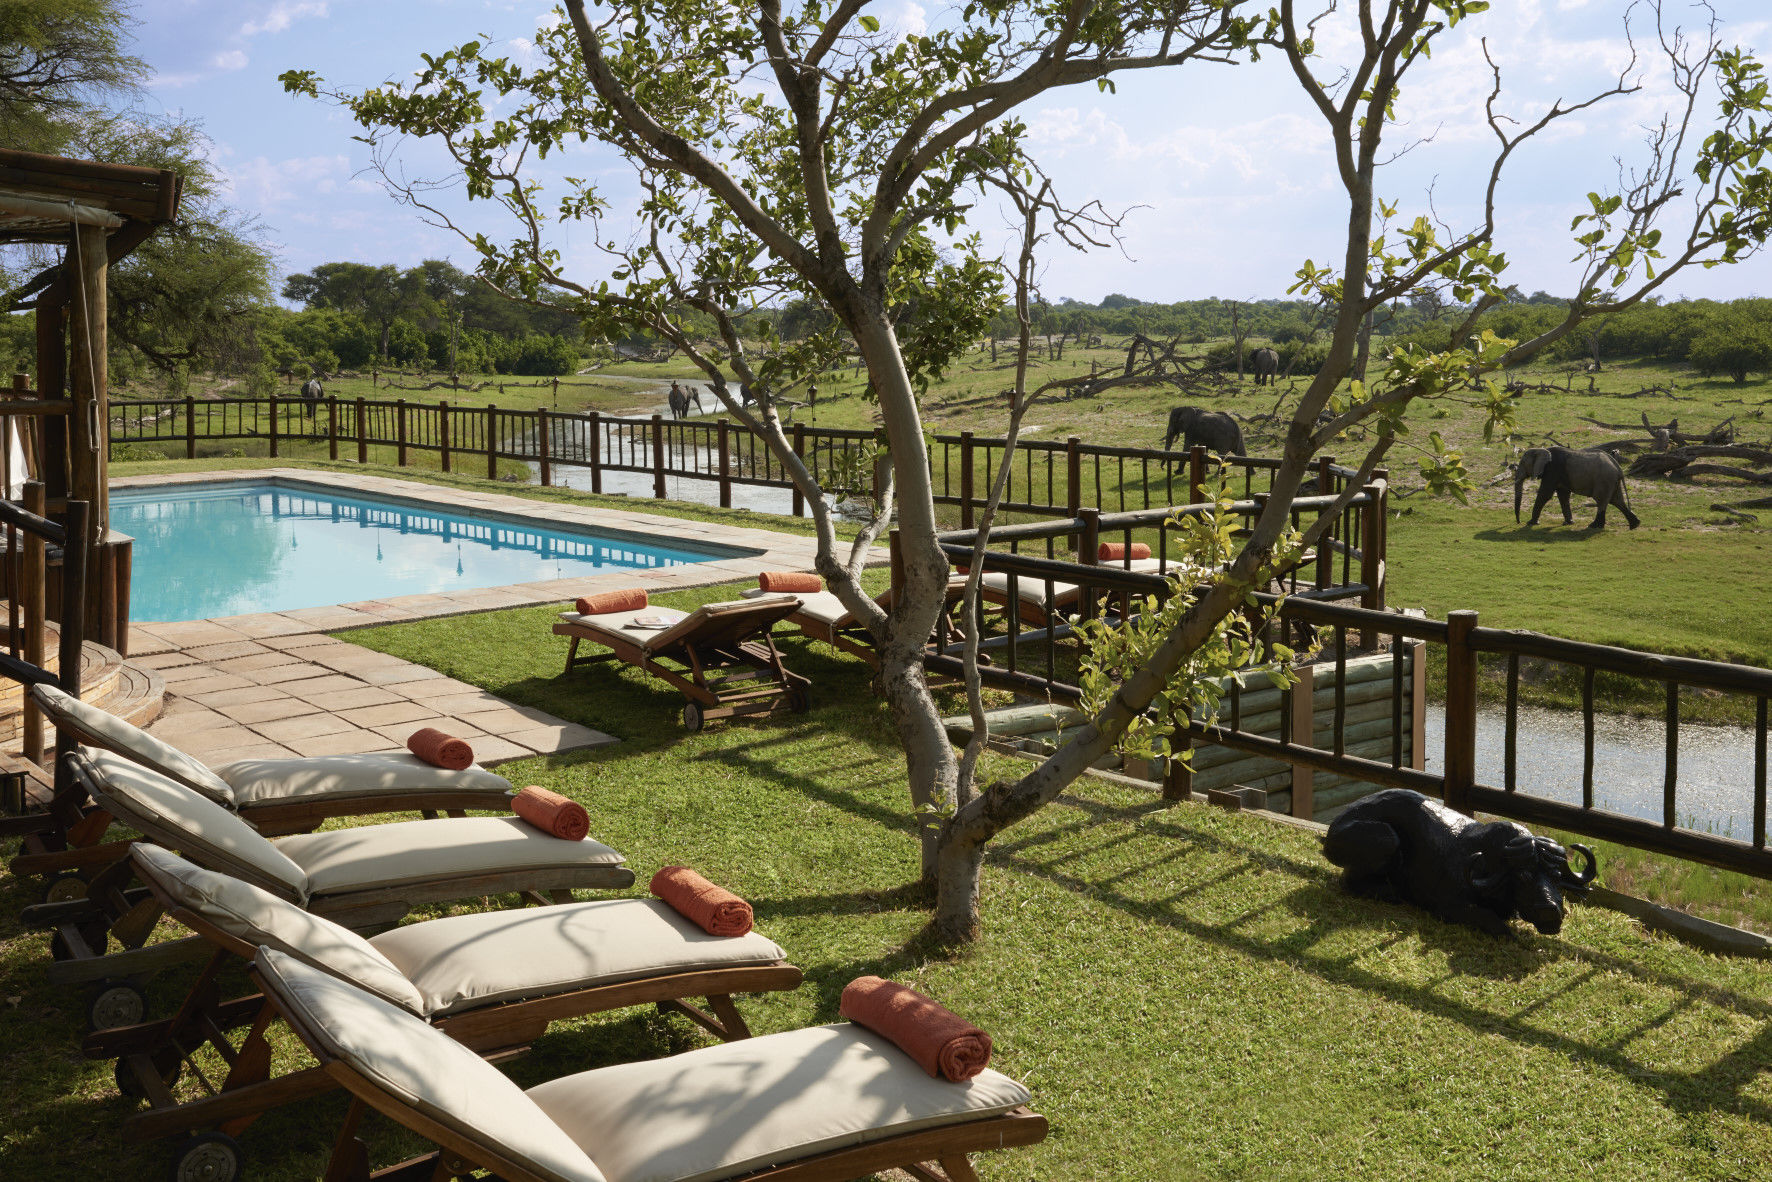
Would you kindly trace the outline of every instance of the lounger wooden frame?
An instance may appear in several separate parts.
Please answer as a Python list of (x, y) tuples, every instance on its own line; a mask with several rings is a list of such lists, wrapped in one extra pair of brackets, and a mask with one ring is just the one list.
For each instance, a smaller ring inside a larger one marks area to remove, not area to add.
[[(113, 818), (92, 805), (85, 788), (58, 774), (47, 806), (22, 817), (6, 818), (5, 834), (23, 836), (23, 852), (8, 864), (15, 877), (82, 875), (109, 861), (90, 852), (103, 839)], [(235, 812), (267, 837), (310, 832), (329, 819), (414, 811), (426, 817), (464, 817), (468, 811), (510, 812), (511, 791), (503, 789), (408, 790), (244, 805)], [(132, 759), (131, 753), (98, 733), (79, 726), (76, 720), (66, 719), (59, 724), (81, 744)]]
[[(802, 609), (787, 617), (787, 622), (798, 627), (803, 637), (822, 642), (865, 661), (877, 671), (880, 667), (880, 658), (865, 627), (850, 614), (835, 622), (827, 621), (808, 615)], [(960, 633), (952, 612), (964, 599), (964, 584), (950, 583), (931, 640), (932, 645), (938, 652), (959, 641)], [(886, 611), (891, 610), (893, 594), (890, 589), (874, 599)]]
[[(498, 1152), (421, 1113), (327, 1052), (324, 1043), (297, 1017), (280, 1010), (278, 1015), (318, 1059), (320, 1067), (354, 1095), (325, 1175), (326, 1182), (439, 1182), (485, 1168), (506, 1182), (548, 1182)], [(845, 1182), (890, 1168), (902, 1169), (924, 1182), (978, 1182), (967, 1156), (974, 1152), (1036, 1144), (1048, 1135), (1046, 1118), (1021, 1106), (1004, 1114), (889, 1137), (868, 1144), (825, 1152), (734, 1176), (730, 1182)], [(437, 1151), (372, 1173), (365, 1144), (356, 1136), (364, 1111), (371, 1108), (440, 1146)], [(256, 969), (251, 970), (262, 991), (263, 983)]]
[[(164, 911), (162, 903), (138, 884), (127, 850), (133, 842), (107, 843), (113, 852), (109, 862), (93, 876), (83, 897), (28, 906), (20, 915), (25, 926), (53, 929), (52, 963), (47, 974), (52, 984), (69, 984), (120, 979), (153, 972), (200, 957), (204, 942), (195, 937), (151, 945), (146, 943)], [(625, 865), (499, 871), (416, 881), (308, 899), (308, 910), (360, 931), (396, 924), (415, 905), (515, 892), (531, 903), (571, 902), (573, 889), (623, 889), (633, 884), (633, 871)], [(97, 800), (96, 771), (85, 756), (73, 753), (64, 759), (70, 777)], [(122, 947), (117, 953), (105, 951), (112, 939)]]
[[(554, 634), (571, 638), (564, 674), (583, 664), (617, 660), (637, 667), (679, 689), (687, 700), (683, 714), (685, 728), (697, 732), (706, 721), (772, 712), (783, 701), (798, 714), (808, 710), (810, 679), (785, 669), (773, 639), (772, 628), (796, 609), (796, 599), (771, 599), (731, 605), (714, 615), (699, 610), (659, 634), (660, 647), (644, 646), (621, 631), (578, 620), (559, 620), (551, 627)], [(587, 657), (577, 655), (584, 640), (612, 651)], [(699, 622), (680, 636), (670, 635), (699, 616)], [(735, 669), (721, 676), (709, 675)]]
[[(258, 948), (178, 905), (150, 880), (149, 889), (171, 917), (195, 932), (214, 952), (173, 1018), (91, 1033), (81, 1048), (88, 1059), (116, 1059), (119, 1086), (145, 1098), (150, 1107), (125, 1119), (125, 1138), (136, 1142), (212, 1128), (234, 1137), (269, 1110), (335, 1089), (339, 1084), (318, 1066), (273, 1078), (267, 1031), (275, 1012), (261, 993), (223, 1000), (217, 979), (222, 968), (236, 958), (250, 963)], [(661, 1011), (680, 1013), (725, 1042), (752, 1036), (732, 999), (734, 994), (793, 990), (802, 983), (802, 970), (784, 960), (769, 963), (704, 969), (569, 990), (538, 997), (492, 1003), (436, 1019), (432, 1025), (489, 1059), (500, 1060), (522, 1052), (554, 1022), (640, 1005), (655, 1004)], [(219, 1085), (196, 1073), (208, 1096), (180, 1104), (169, 1090), (182, 1069), (196, 1070), (193, 1056), (207, 1045), (229, 1068)], [(236, 1045), (228, 1036), (244, 1025), (250, 1030)], [(687, 1000), (704, 997), (711, 1013)]]

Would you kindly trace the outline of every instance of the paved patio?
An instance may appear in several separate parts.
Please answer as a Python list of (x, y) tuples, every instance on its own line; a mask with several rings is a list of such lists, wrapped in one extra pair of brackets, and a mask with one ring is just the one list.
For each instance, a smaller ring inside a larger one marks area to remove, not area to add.
[[(581, 525), (704, 542), (752, 550), (747, 556), (667, 568), (617, 571), (586, 577), (174, 623), (131, 624), (130, 663), (156, 670), (167, 687), (164, 715), (148, 731), (210, 765), (248, 757), (302, 756), (400, 750), (411, 732), (428, 725), (468, 739), (483, 765), (617, 742), (614, 737), (530, 707), (519, 706), (418, 665), (331, 637), (324, 633), (393, 622), (567, 601), (577, 596), (639, 584), (654, 592), (754, 578), (761, 570), (810, 569), (816, 545), (810, 537), (632, 512), (552, 504), (415, 482), (291, 469), (119, 478), (114, 487), (226, 480), (281, 480), (419, 498), (433, 505), (492, 513), (551, 527)], [(554, 639), (543, 631), (535, 640), (542, 645)]]

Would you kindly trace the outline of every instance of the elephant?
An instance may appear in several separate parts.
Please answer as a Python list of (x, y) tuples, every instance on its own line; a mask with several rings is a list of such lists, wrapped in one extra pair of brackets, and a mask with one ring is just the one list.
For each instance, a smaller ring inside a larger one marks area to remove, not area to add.
[(322, 382), (316, 377), (311, 377), (300, 387), (300, 396), (303, 401), (305, 413), (310, 416), (315, 415), (318, 404), (324, 396)]
[(1255, 351), (1252, 358), (1257, 386), (1265, 384), (1274, 384), (1279, 367), (1279, 355), (1274, 349), (1265, 347)]
[(1184, 450), (1199, 444), (1222, 456), (1245, 454), (1243, 434), (1239, 423), (1230, 414), (1189, 406), (1181, 406), (1171, 410), (1164, 445), (1164, 450), (1170, 450), (1178, 437), (1183, 439)]
[[(1507, 820), (1480, 823), (1412, 790), (1387, 789), (1356, 801), (1331, 823), (1322, 840), (1326, 859), (1344, 869), (1344, 888), (1358, 895), (1395, 898), (1420, 906), (1446, 921), (1471, 926), (1494, 935), (1508, 934), (1508, 921), (1517, 914), (1546, 936), (1560, 933), (1565, 911), (1564, 895), (1586, 896), (1598, 866), (1592, 849), (1576, 843), (1565, 847)], [(1585, 865), (1579, 873), (1569, 865), (1571, 849), (1585, 856)]]
[(673, 418), (680, 419), (687, 417), (689, 407), (693, 397), (696, 407), (700, 409), (699, 395), (693, 395), (678, 383), (673, 381), (671, 385), (668, 397), (668, 405)]
[(1572, 523), (1570, 496), (1572, 492), (1593, 498), (1599, 506), (1598, 515), (1588, 528), (1596, 529), (1605, 527), (1608, 506), (1617, 505), (1632, 530), (1641, 522), (1629, 505), (1623, 472), (1616, 458), (1608, 452), (1552, 447), (1527, 449), (1516, 464), (1514, 478), (1516, 523), (1519, 519), (1524, 484), (1528, 478), (1541, 477), (1541, 482), (1528, 525), (1537, 525), (1542, 509), (1554, 493), (1558, 497), (1566, 526)]

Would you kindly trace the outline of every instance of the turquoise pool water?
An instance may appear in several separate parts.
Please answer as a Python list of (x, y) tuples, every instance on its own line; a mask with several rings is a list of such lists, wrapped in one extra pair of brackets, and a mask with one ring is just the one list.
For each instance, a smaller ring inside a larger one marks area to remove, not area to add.
[(526, 522), (388, 498), (343, 494), (329, 487), (266, 482), (174, 485), (112, 491), (111, 528), (134, 537), (130, 617), (139, 622), (186, 620), (330, 605), (591, 575), (615, 570), (666, 567), (736, 557), (752, 552), (627, 534), (537, 528)]

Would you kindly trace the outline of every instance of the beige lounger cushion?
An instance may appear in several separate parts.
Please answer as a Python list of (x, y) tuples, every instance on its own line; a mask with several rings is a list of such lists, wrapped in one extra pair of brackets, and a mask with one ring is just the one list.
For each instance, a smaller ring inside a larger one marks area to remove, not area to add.
[(235, 803), (231, 785), (200, 762), (116, 716), (73, 697), (57, 687), (40, 683), (32, 688), (33, 695), (51, 723), (99, 746), (125, 756), (187, 786), (219, 804), (232, 807)]
[(883, 1038), (846, 1023), (742, 1040), (649, 1062), (611, 1066), (547, 1082), (529, 1090), (528, 1095), (595, 1160), (610, 1182), (710, 1182), (768, 1165), (910, 1132), (1005, 1113), (1030, 1100), (1021, 1084), (991, 1070), (961, 1085), (928, 1076), (912, 1059)]
[(669, 627), (662, 629), (633, 628), (630, 624), (635, 617), (662, 614), (673, 609), (650, 607), (634, 611), (585, 615), (574, 612), (561, 612), (560, 619), (591, 630), (606, 630), (617, 634), (639, 647), (647, 655), (667, 651), (703, 626), (709, 620), (726, 614), (755, 611), (758, 606), (757, 600), (737, 600), (703, 604)]
[[(1048, 607), (1045, 579), (1033, 576), (1017, 576), (1017, 595), (1022, 601), (1044, 608)], [(1009, 575), (987, 571), (982, 577), (981, 586), (994, 592), (1000, 598), (1008, 596)], [(1053, 585), (1053, 593), (1057, 604), (1061, 606), (1075, 599), (1078, 592), (1078, 585), (1056, 580)]]
[[(411, 792), (460, 791), (464, 793), (511, 792), (510, 781), (477, 765), (458, 771), (435, 767), (406, 752), (274, 759), (247, 759), (217, 767), (215, 774), (232, 790), (235, 806), (242, 809), (297, 800), (343, 800)], [(391, 810), (398, 802), (388, 801)]]
[(594, 840), (572, 841), (550, 836), (514, 816), (416, 820), (296, 835), (278, 839), (274, 848), (302, 871), (310, 896), (334, 895), (383, 887), (470, 878), (476, 875), (623, 865), (624, 856)]
[(195, 860), (244, 879), (284, 897), (305, 904), (310, 887), (304, 869), (235, 814), (190, 789), (146, 767), (109, 752), (94, 750), (88, 756), (98, 775), (104, 806), (118, 819), (168, 847), (186, 852)]
[(845, 626), (855, 622), (853, 615), (843, 604), (837, 595), (828, 591), (799, 595), (800, 607), (788, 620), (798, 622), (804, 617), (828, 628)]
[(140, 842), (130, 851), (140, 873), (150, 879), (180, 906), (249, 944), (274, 948), (348, 980), (416, 1014), (423, 1014), (423, 998), (396, 966), (359, 935), (243, 881), (198, 866), (166, 850)]
[(472, 1051), (404, 1011), (275, 950), (261, 949), (254, 965), (278, 1001), (322, 1047), (379, 1088), (478, 1143), (494, 1146), (512, 1161), (553, 1182), (608, 1182), (596, 1164), (509, 1079)]
[(697, 970), (776, 963), (786, 958), (782, 948), (756, 932), (735, 938), (712, 937), (657, 899), (615, 899), (531, 909), (458, 915), (395, 928), (367, 941), (409, 980), (423, 998), (419, 1013), (433, 1017), (503, 1001)]

